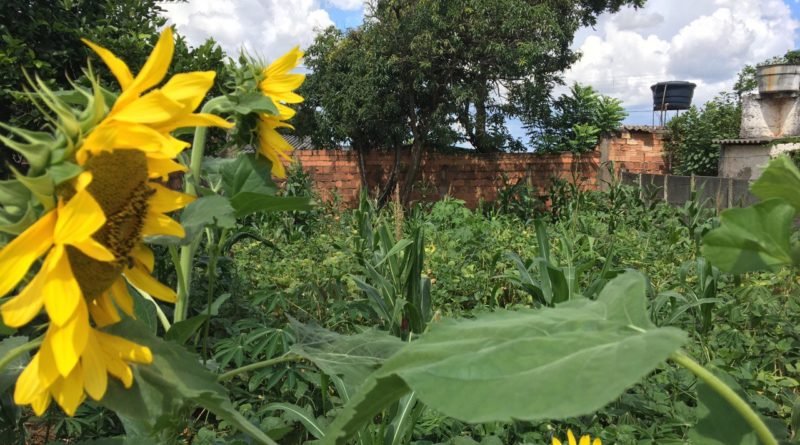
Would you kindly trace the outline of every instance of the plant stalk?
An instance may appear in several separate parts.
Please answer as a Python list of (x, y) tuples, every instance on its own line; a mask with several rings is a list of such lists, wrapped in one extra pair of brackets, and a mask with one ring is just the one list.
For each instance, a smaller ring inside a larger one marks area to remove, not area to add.
[[(189, 305), (189, 293), (191, 288), (193, 259), (198, 244), (194, 240), (180, 249), (178, 276), (183, 278), (178, 281), (177, 296), (173, 322), (178, 322), (186, 319)], [(197, 197), (197, 187), (200, 182), (207, 135), (207, 127), (196, 127), (192, 144), (188, 175), (184, 182), (184, 192)], [(212, 99), (205, 103), (200, 113), (211, 113), (226, 99), (223, 95)]]
[(303, 357), (299, 355), (290, 353), (278, 357), (254, 363), (240, 367), (219, 375), (217, 378), (217, 382), (222, 382), (242, 373), (267, 367), (286, 362), (299, 361), (303, 359)]
[(724, 399), (740, 414), (755, 432), (760, 442), (764, 445), (778, 445), (778, 442), (772, 433), (757, 413), (732, 389), (720, 379), (711, 372), (683, 352), (679, 350), (672, 353), (669, 358), (690, 371), (707, 384), (713, 389)]

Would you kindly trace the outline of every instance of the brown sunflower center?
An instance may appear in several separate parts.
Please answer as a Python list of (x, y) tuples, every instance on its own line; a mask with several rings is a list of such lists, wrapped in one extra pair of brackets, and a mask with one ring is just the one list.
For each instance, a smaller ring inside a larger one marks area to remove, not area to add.
[(87, 189), (102, 208), (106, 216), (106, 224), (94, 234), (93, 238), (109, 249), (115, 255), (115, 262), (101, 262), (89, 257), (76, 248), (67, 246), (67, 253), (75, 276), (85, 296), (90, 299), (96, 298), (108, 289), (119, 276), (124, 268), (131, 260), (131, 252), (141, 239), (141, 235), (148, 209), (148, 200), (154, 192), (148, 185), (148, 174), (145, 154), (137, 150), (115, 150), (92, 157), (85, 166), (86, 170), (91, 171), (93, 180)]

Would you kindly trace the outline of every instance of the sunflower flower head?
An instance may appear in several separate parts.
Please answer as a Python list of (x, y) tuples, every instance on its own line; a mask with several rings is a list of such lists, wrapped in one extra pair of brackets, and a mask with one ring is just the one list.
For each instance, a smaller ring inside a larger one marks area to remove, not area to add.
[[(567, 445), (602, 445), (601, 441), (598, 437), (591, 441), (591, 437), (588, 435), (581, 436), (578, 442), (572, 431), (568, 429), (567, 434)], [(562, 445), (562, 441), (557, 438), (553, 437), (552, 440), (552, 445)]]
[[(85, 110), (75, 111), (45, 91), (41, 100), (56, 114), (58, 122), (49, 146), (39, 143), (46, 139), (42, 134), (12, 129), (18, 143), (40, 144), (33, 148), (20, 146), (43, 164), (34, 172), (45, 173), (32, 179), (17, 172), (17, 181), (24, 185), (50, 180), (50, 194), (32, 191), (31, 196), (42, 213), (23, 229), (9, 232), (18, 235), (0, 250), (0, 296), (13, 295), (0, 308), (5, 325), (23, 327), (44, 311), (49, 322), (40, 348), (18, 378), (13, 398), (17, 404), (30, 405), (40, 416), (53, 400), (71, 416), (87, 396), (98, 401), (105, 394), (110, 374), (129, 388), (134, 381), (130, 364), (151, 364), (153, 356), (148, 348), (121, 337), (104, 332), (102, 328), (122, 320), (121, 312), (134, 317), (131, 287), (168, 303), (177, 299), (173, 290), (153, 277), (154, 254), (143, 242), (150, 236), (184, 237), (184, 228), (166, 214), (187, 206), (195, 198), (166, 188), (158, 180), (172, 172), (186, 170), (174, 158), (188, 145), (170, 135), (177, 128), (195, 126), (231, 127), (228, 122), (212, 114), (194, 113), (213, 83), (215, 72), (196, 72), (177, 74), (162, 84), (174, 51), (173, 31), (168, 27), (161, 35), (151, 55), (135, 77), (124, 62), (108, 50), (89, 41), (85, 41), (112, 71), (122, 90), (112, 104), (106, 104), (101, 95), (93, 94)], [(33, 135), (26, 143), (24, 135)]]
[(261, 113), (257, 127), (259, 147), (259, 152), (272, 162), (272, 175), (281, 178), (287, 177), (284, 162), (290, 160), (289, 154), (293, 150), (291, 146), (276, 129), (281, 128), (294, 128), (285, 121), (289, 120), (297, 113), (286, 104), (296, 104), (302, 102), (303, 98), (294, 91), (301, 86), (305, 79), (305, 75), (290, 72), (299, 66), (304, 53), (295, 47), (265, 68), (261, 73), (263, 77), (259, 84), (260, 91), (274, 103), (278, 111), (276, 115)]

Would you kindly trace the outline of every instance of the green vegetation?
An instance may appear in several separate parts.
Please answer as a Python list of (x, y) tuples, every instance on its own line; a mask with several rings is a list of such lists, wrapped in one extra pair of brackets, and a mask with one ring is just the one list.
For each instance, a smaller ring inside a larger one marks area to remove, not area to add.
[(720, 153), (720, 145), (713, 142), (714, 140), (734, 138), (738, 138), (741, 116), (741, 106), (739, 100), (735, 95), (728, 93), (721, 93), (712, 100), (708, 102), (700, 108), (693, 106), (686, 112), (670, 120), (667, 124), (669, 135), (666, 146), (673, 156), (673, 171), (678, 174), (685, 175), (693, 174), (707, 176), (716, 176), (717, 172)]
[[(473, 212), (451, 198), (404, 212), (394, 205), (379, 213), (366, 199), (357, 210), (340, 213), (323, 207), (311, 214), (299, 212), (252, 215), (236, 226), (219, 253), (209, 332), (169, 333), (192, 349), (207, 345), (206, 366), (220, 374), (240, 413), (280, 443), (297, 443), (322, 437), (338, 427), (358, 438), (358, 443), (518, 443), (543, 444), (570, 428), (601, 438), (604, 443), (707, 443), (698, 438), (730, 433), (715, 443), (755, 443), (748, 429), (719, 429), (708, 414), (730, 409), (681, 365), (659, 364), (680, 344), (700, 362), (733, 386), (765, 419), (778, 438), (795, 432), (798, 351), (798, 282), (793, 267), (769, 272), (747, 272), (762, 266), (791, 264), (793, 254), (760, 256), (764, 261), (728, 263), (730, 258), (744, 258), (735, 252), (737, 231), (706, 236), (702, 257), (696, 247), (696, 238), (718, 224), (714, 211), (697, 205), (678, 208), (643, 200), (637, 191), (614, 184), (609, 192), (579, 192), (563, 205), (526, 220), (488, 207)], [(89, 403), (75, 418), (65, 418), (55, 410), (40, 420), (18, 417), (5, 431), (52, 431), (59, 439), (105, 437), (123, 432), (114, 415)], [(198, 444), (239, 444), (245, 439), (225, 422), (202, 411), (183, 413), (188, 429), (174, 423), (173, 439)], [(431, 377), (468, 367), (475, 372), (507, 372), (520, 365), (530, 374), (519, 378), (497, 374), (497, 383), (464, 391)], [(770, 209), (788, 207), (773, 196), (783, 196), (796, 206), (795, 189), (772, 186), (794, 175), (787, 167), (753, 189)], [(372, 414), (348, 415), (341, 407), (366, 385), (378, 385), (365, 400), (385, 398), (387, 405), (371, 405)], [(574, 336), (575, 358), (554, 374), (536, 367), (560, 361), (565, 345), (548, 352), (545, 339)], [(622, 329), (613, 318), (594, 318), (620, 304), (635, 308), (637, 330)], [(462, 355), (453, 339), (483, 342), (514, 338), (507, 353), (464, 344)], [(615, 344), (627, 351), (625, 356), (591, 354), (585, 329), (592, 330), (591, 341)], [(430, 360), (433, 353), (449, 357), (439, 372), (416, 370), (411, 364)], [(285, 188), (295, 195), (308, 191), (308, 181), (297, 168)], [(743, 222), (745, 209), (728, 211), (721, 220), (757, 228), (759, 219)], [(209, 284), (202, 260), (193, 294), (204, 295)], [(634, 344), (646, 349), (650, 362), (628, 361)], [(205, 298), (196, 300), (189, 313), (202, 316), (209, 310)], [(593, 379), (612, 371), (600, 394), (591, 390)], [(403, 342), (414, 341), (427, 358), (417, 360)], [(157, 330), (158, 320), (144, 308), (140, 319)], [(526, 325), (551, 326), (545, 338)], [(577, 373), (585, 380), (565, 381), (556, 376)], [(469, 322), (442, 321), (453, 318), (481, 320), (478, 328)], [(752, 210), (772, 224), (774, 213)], [(436, 329), (417, 340), (430, 321)], [(788, 244), (778, 244), (773, 250), (789, 253)], [(792, 210), (779, 221), (791, 221)], [(367, 377), (385, 362), (379, 374)], [(398, 377), (408, 385), (394, 386)]]

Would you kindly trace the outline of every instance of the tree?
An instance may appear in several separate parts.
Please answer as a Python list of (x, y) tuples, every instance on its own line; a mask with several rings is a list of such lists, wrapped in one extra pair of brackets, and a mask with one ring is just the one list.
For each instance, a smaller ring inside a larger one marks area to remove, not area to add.
[(667, 125), (668, 134), (667, 147), (673, 155), (674, 169), (678, 174), (713, 176), (717, 175), (720, 150), (719, 144), (715, 144), (712, 140), (738, 137), (741, 117), (741, 107), (737, 95), (733, 93), (722, 92), (713, 99), (700, 108), (693, 106), (685, 113), (670, 120)]
[[(551, 89), (560, 79), (560, 74), (579, 57), (569, 46), (579, 26), (592, 25), (601, 12), (618, 10), (623, 5), (641, 6), (645, 0), (575, 0), (553, 1), (525, 0), (375, 0), (370, 4), (364, 24), (355, 30), (335, 36), (328, 32), (318, 37), (306, 59), (313, 71), (303, 94), (310, 99), (302, 110), (307, 116), (298, 119), (308, 125), (297, 129), (300, 134), (328, 134), (340, 141), (353, 142), (361, 137), (359, 131), (379, 136), (383, 131), (393, 136), (386, 143), (396, 150), (407, 146), (410, 153), (401, 195), (407, 201), (416, 178), (424, 150), (450, 145), (461, 140), (469, 141), (479, 153), (520, 147), (508, 134), (504, 120), (510, 116), (532, 116), (546, 107)], [(331, 119), (358, 114), (362, 123), (358, 128)], [(347, 78), (339, 83), (331, 78), (336, 72)], [(367, 95), (340, 94), (336, 91), (360, 91)], [(364, 81), (370, 88), (364, 88), (351, 84)], [(358, 48), (358, 56), (351, 57), (352, 46)], [(348, 54), (347, 63), (338, 58)]]
[(534, 136), (532, 140), (536, 151), (547, 152), (557, 152), (570, 151), (576, 153), (588, 152), (595, 148), (601, 136), (609, 135), (618, 127), (627, 115), (618, 99), (613, 98), (599, 94), (592, 86), (585, 86), (575, 83), (571, 88), (569, 94), (563, 94), (553, 101), (551, 108), (540, 126), (528, 128)]
[[(52, 89), (69, 88), (69, 82), (79, 80), (90, 57), (90, 51), (79, 39), (85, 38), (101, 44), (117, 54), (123, 54), (133, 70), (137, 70), (144, 62), (158, 36), (158, 30), (166, 24), (159, 1), (155, 0), (35, 0), (13, 1), (3, 0), (0, 4), (0, 75), (0, 121), (35, 130), (43, 125), (33, 104), (21, 93), (27, 86), (26, 73), (30, 76), (36, 75), (49, 81)], [(172, 70), (215, 70), (223, 65), (224, 54), (212, 39), (196, 49), (190, 48), (182, 38), (178, 37)], [(102, 82), (112, 86), (113, 78), (101, 63), (92, 63), (93, 70), (101, 75)], [(0, 149), (8, 160), (9, 150), (0, 144)]]

